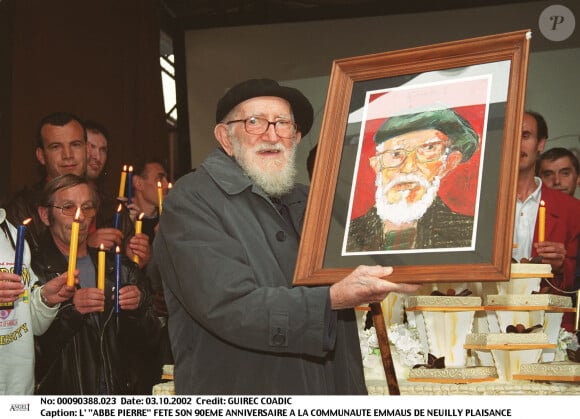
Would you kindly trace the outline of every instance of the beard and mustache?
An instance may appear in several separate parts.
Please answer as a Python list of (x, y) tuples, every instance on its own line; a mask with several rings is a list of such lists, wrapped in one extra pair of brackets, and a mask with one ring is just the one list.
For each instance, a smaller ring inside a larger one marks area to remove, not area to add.
[[(273, 144), (265, 143), (259, 143), (252, 147), (244, 146), (239, 139), (232, 135), (230, 137), (233, 150), (233, 156), (249, 178), (269, 196), (279, 197), (291, 191), (294, 186), (297, 173), (296, 166), (296, 155), (297, 143), (295, 139), (292, 142), (292, 147), (288, 150), (280, 143)], [(264, 152), (278, 152), (278, 158), (261, 159), (260, 153)]]
[[(395, 179), (383, 185), (383, 177), (379, 174), (376, 178), (375, 184), (377, 185), (375, 196), (377, 214), (384, 221), (388, 221), (394, 224), (403, 224), (413, 222), (421, 218), (432, 204), (437, 196), (440, 183), (440, 178), (437, 176), (430, 182), (424, 178), (411, 174), (401, 174)], [(407, 202), (407, 197), (413, 191), (407, 190), (399, 192), (399, 200), (394, 203), (388, 202), (386, 197), (389, 190), (401, 183), (417, 183), (425, 189), (424, 195), (418, 200), (412, 203)]]

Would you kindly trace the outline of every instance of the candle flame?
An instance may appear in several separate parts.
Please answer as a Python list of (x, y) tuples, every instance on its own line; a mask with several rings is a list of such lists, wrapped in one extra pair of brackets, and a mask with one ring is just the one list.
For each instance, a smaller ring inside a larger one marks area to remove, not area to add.
[(22, 222), (23, 225), (26, 225), (32, 221), (32, 218), (28, 218), (23, 221)]
[(120, 247), (118, 246), (117, 245), (115, 250), (117, 254), (120, 253)]
[(133, 172), (133, 167), (131, 164), (128, 169), (129, 172)]
[(74, 221), (77, 222), (79, 221), (80, 217), (81, 208), (79, 207), (78, 207), (76, 212), (75, 214)]
[(117, 212), (121, 212), (122, 210), (122, 204), (120, 203), (117, 209)]
[(138, 217), (138, 220), (142, 220), (143, 219), (145, 214), (142, 212), (141, 212)]
[(158, 181), (157, 183), (157, 187), (160, 188), (162, 188), (162, 184), (161, 181)]
[(101, 243), (99, 248), (100, 248), (101, 251), (105, 250), (104, 249), (104, 245), (105, 244)]
[(172, 189), (173, 185), (170, 181), (168, 184), (168, 189)]
[(545, 204), (544, 200), (541, 200), (540, 203), (541, 206), (545, 206)]

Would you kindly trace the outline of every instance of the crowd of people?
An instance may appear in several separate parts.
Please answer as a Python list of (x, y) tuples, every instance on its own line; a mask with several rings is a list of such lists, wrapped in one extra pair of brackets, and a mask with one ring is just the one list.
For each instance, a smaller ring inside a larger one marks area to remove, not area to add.
[[(175, 388), (177, 394), (366, 394), (354, 307), (382, 301), (390, 292), (414, 293), (421, 285), (390, 282), (391, 266), (359, 266), (329, 286), (305, 287), (292, 284), (309, 188), (296, 182), (296, 149), (313, 124), (313, 108), (303, 92), (268, 79), (250, 79), (231, 87), (217, 103), (214, 133), (218, 146), (196, 170), (180, 178), (168, 195), (168, 175), (161, 161), (153, 159), (135, 162), (131, 185), (134, 193), (130, 202), (106, 191), (102, 179), (107, 160), (109, 134), (103, 125), (63, 112), (48, 115), (38, 124), (36, 158), (46, 172), (38, 182), (17, 192), (0, 208), (1, 238), (0, 300), (2, 316), (0, 394), (149, 394), (160, 378), (162, 364), (175, 363)], [(542, 154), (548, 131), (540, 115), (529, 111), (524, 117), (519, 168), (514, 257), (540, 256), (554, 268), (553, 292), (566, 293), (578, 287), (575, 281), (580, 225), (577, 200), (572, 197), (578, 180), (578, 160), (572, 155), (551, 151)], [(451, 170), (459, 161), (469, 159), (478, 140), (469, 126), (462, 126), (470, 141), (456, 146), (458, 133), (437, 127), (422, 140), (403, 132), (376, 140), (381, 163), (375, 169), (382, 177), (403, 165), (419, 170), (427, 163), (436, 170)], [(538, 241), (535, 224), (540, 199), (550, 202), (544, 242)], [(27, 219), (21, 271), (14, 264), (17, 229)], [(392, 148), (412, 141), (414, 146), (396, 157)], [(450, 112), (441, 118), (456, 121), (459, 115)], [(425, 134), (423, 121), (415, 129)], [(70, 273), (69, 258), (77, 260)], [(435, 136), (440, 147), (433, 153)], [(71, 247), (71, 230), (77, 235)], [(143, 229), (134, 229), (137, 218)], [(446, 165), (434, 166), (440, 158)], [(164, 199), (161, 209), (159, 189)]]

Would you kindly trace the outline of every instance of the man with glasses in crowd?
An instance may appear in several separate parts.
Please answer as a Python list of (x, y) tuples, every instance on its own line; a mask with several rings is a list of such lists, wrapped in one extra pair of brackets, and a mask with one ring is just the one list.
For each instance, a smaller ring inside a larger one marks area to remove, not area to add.
[(271, 79), (253, 79), (235, 85), (218, 101), (214, 133), (220, 147), (209, 155), (198, 170), (179, 179), (164, 203), (162, 216), (154, 244), (153, 263), (163, 279), (169, 314), (169, 329), (175, 363), (175, 389), (178, 394), (366, 394), (356, 320), (352, 307), (383, 300), (389, 292), (409, 292), (418, 290), (418, 285), (396, 284), (383, 279), (392, 272), (392, 267), (360, 266), (349, 275), (330, 286), (310, 287), (292, 287), (292, 283), (308, 192), (305, 186), (296, 184), (295, 151), (302, 137), (311, 129), (314, 112), (309, 101), (299, 90), (281, 85)]
[(39, 217), (47, 228), (40, 236), (39, 245), (32, 257), (32, 266), (42, 284), (67, 271), (71, 236), (71, 226), (78, 210), (79, 234), (76, 266), (79, 272), (79, 287), (72, 298), (62, 305), (54, 321), (45, 333), (37, 339), (36, 394), (150, 394), (153, 382), (144, 380), (144, 372), (148, 366), (141, 357), (157, 345), (159, 326), (150, 309), (150, 296), (146, 289), (142, 274), (138, 267), (126, 257), (122, 256), (118, 305), (119, 311), (115, 311), (114, 291), (116, 284), (115, 256), (107, 251), (105, 265), (105, 283), (103, 288), (97, 288), (97, 249), (88, 247), (87, 240), (90, 224), (95, 216), (99, 196), (84, 177), (68, 174), (56, 178), (47, 183), (40, 198)]
[(473, 216), (454, 212), (444, 203), (438, 193), (441, 180), (461, 163), (470, 159), (478, 147), (479, 138), (469, 123), (451, 108), (391, 117), (384, 122), (373, 137), (377, 153), (370, 158), (370, 165), (376, 174), (375, 205), (365, 214), (350, 221), (346, 251), (381, 251), (401, 249), (449, 248), (470, 246), (473, 233)]

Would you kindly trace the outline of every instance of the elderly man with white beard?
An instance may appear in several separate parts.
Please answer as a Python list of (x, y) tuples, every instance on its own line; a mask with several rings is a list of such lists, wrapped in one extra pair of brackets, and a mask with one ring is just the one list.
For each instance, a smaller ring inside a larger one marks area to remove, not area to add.
[(467, 247), (471, 245), (473, 230), (473, 216), (455, 213), (445, 205), (438, 194), (441, 179), (462, 163), (470, 159), (478, 147), (478, 136), (467, 121), (451, 108), (391, 117), (386, 120), (375, 134), (376, 154), (370, 158), (370, 164), (376, 174), (376, 184), (375, 205), (367, 213), (351, 221), (348, 233), (347, 252), (384, 251), (406, 249), (430, 249)]
[(218, 102), (214, 132), (219, 147), (207, 157), (199, 169), (179, 179), (165, 201), (158, 231), (155, 240), (153, 265), (163, 281), (169, 316), (169, 331), (175, 363), (175, 391), (181, 394), (366, 394), (354, 307), (363, 304), (382, 301), (389, 292), (414, 292), (420, 286), (390, 282), (385, 279), (392, 271), (391, 267), (361, 266), (331, 286), (309, 287), (293, 287), (292, 283), (308, 192), (306, 187), (295, 183), (295, 151), (302, 137), (311, 129), (314, 111), (307, 98), (299, 91), (268, 79), (252, 79), (233, 86)]

